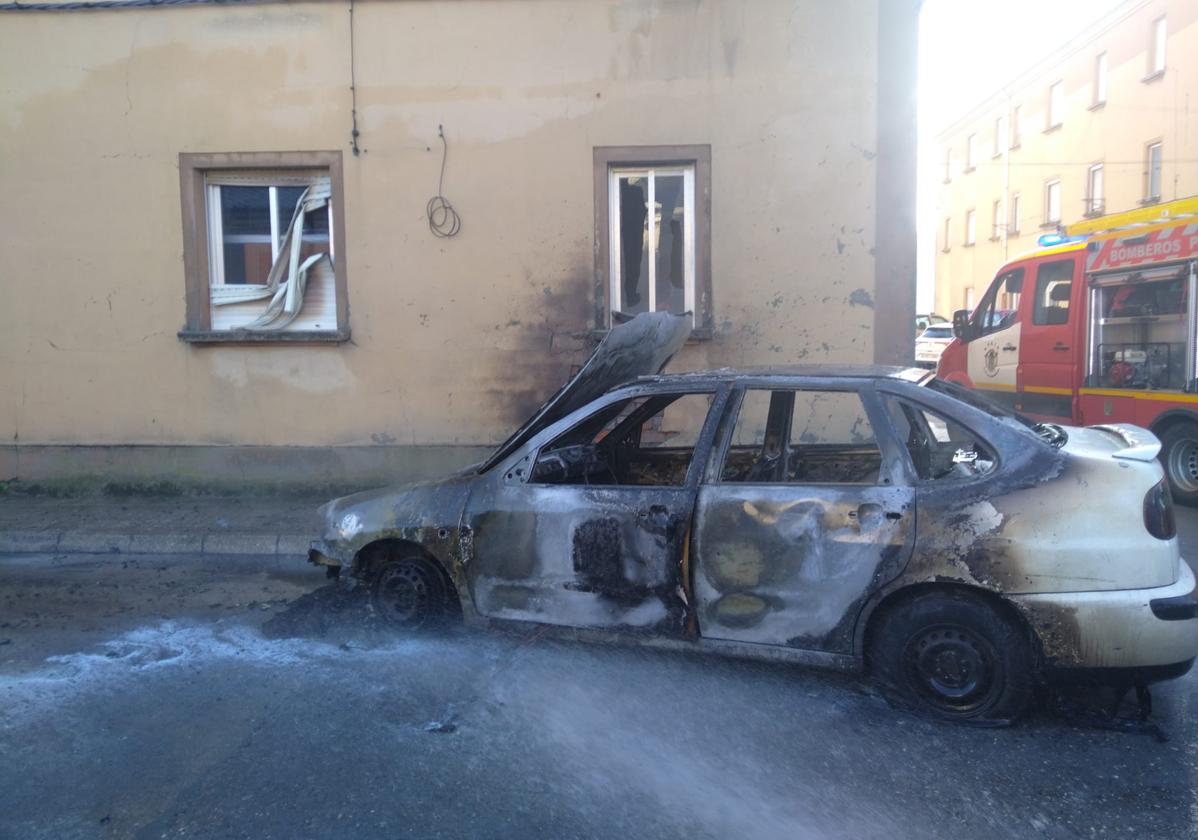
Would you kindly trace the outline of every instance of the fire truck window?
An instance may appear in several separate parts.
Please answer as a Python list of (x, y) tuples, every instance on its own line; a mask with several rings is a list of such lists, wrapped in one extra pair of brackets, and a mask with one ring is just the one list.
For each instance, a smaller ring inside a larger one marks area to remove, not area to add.
[(1009, 327), (1017, 321), (1019, 301), (1023, 283), (1024, 273), (1023, 268), (1016, 268), (1001, 275), (987, 292), (974, 317), (974, 323), (979, 326), (978, 335), (985, 335)]
[(1073, 260), (1041, 264), (1037, 271), (1035, 301), (1033, 316), (1033, 325), (1062, 325), (1068, 322), (1073, 270)]

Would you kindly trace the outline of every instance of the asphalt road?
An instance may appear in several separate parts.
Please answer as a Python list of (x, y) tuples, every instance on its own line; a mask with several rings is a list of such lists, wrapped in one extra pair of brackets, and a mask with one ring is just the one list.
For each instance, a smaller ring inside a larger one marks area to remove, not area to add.
[[(356, 605), (324, 601), (323, 577), (299, 564), (290, 572), (262, 572), (234, 559), (0, 557), (0, 837), (409, 837), (864, 838), (1083, 837), (1190, 838), (1198, 836), (1198, 673), (1155, 689), (1156, 715), (1165, 743), (1148, 730), (1110, 731), (1076, 710), (1044, 706), (1014, 729), (984, 730), (932, 723), (890, 709), (863, 680), (788, 667), (550, 640), (542, 636), (456, 631), (413, 639), (394, 638), (360, 623)], [(1182, 533), (1198, 549), (1198, 514), (1186, 512)]]

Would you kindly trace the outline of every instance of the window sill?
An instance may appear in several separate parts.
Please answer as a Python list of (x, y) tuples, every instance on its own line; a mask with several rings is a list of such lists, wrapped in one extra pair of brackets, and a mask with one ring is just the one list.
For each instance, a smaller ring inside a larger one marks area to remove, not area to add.
[(1088, 106), (1087, 110), (1092, 112), (1100, 110), (1105, 108), (1106, 103), (1106, 99), (1101, 101), (1097, 101)]
[(945, 178), (942, 180), (942, 184), (949, 184), (953, 181), (952, 180), (951, 178)]
[(348, 328), (342, 330), (320, 331), (262, 332), (242, 330), (181, 330), (176, 334), (180, 340), (189, 343), (206, 345), (207, 344), (340, 344), (350, 340), (350, 332)]
[(1142, 83), (1147, 84), (1151, 83), (1161, 78), (1165, 75), (1165, 69), (1154, 71), (1146, 75), (1141, 80)]
[(1062, 121), (1046, 127), (1043, 131), (1044, 134), (1047, 134), (1055, 132), (1061, 129), (1063, 125)]
[(990, 242), (997, 242), (1001, 241), (1001, 237), (999, 236), (991, 236), (989, 239)]
[[(692, 329), (691, 333), (687, 340), (688, 344), (713, 340), (714, 334), (712, 327), (697, 327)], [(595, 328), (590, 331), (590, 337), (596, 341), (600, 341), (607, 336), (611, 328)]]
[(966, 243), (962, 243), (962, 247), (968, 248), (972, 248), (975, 247), (976, 242), (964, 242)]
[(1018, 237), (1021, 233), (1021, 231), (1017, 229), (1013, 230), (1008, 230), (1007, 237), (1009, 239)]
[(951, 252), (951, 248), (943, 248), (939, 250), (941, 251), (939, 252), (946, 254)]
[(1008, 152), (1012, 151), (1017, 150), (1021, 147), (1021, 140), (1017, 140), (1013, 142), (1008, 146)]
[(1158, 196), (1141, 199), (1138, 203), (1141, 206), (1149, 206), (1158, 204), (1162, 201), (1160, 196)]
[(1057, 230), (1061, 224), (1059, 220), (1057, 221), (1045, 222), (1039, 226), (1041, 230)]
[(1104, 215), (1104, 210), (1092, 210), (1084, 213), (1083, 216), (1084, 218), (1089, 219), (1098, 218)]
[(976, 170), (976, 166), (972, 165), (967, 165), (963, 170), (963, 174), (968, 174), (973, 172)]

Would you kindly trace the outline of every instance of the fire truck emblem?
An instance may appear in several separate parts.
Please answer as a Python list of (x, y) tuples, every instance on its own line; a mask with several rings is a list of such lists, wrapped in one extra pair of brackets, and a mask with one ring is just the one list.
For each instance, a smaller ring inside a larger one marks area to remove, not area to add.
[(992, 346), (987, 348), (984, 354), (984, 370), (987, 376), (994, 377), (998, 375), (998, 351), (996, 347)]

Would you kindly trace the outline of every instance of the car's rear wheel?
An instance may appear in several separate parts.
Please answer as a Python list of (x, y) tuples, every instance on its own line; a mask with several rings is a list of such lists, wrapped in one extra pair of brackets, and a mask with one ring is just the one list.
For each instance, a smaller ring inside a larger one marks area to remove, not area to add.
[(1021, 625), (983, 599), (957, 590), (923, 592), (885, 608), (870, 626), (868, 664), (892, 703), (935, 717), (981, 725), (1009, 724), (1025, 710), (1034, 692), (1034, 662), (1029, 635)]
[(1186, 421), (1177, 423), (1167, 428), (1161, 436), (1162, 447), (1161, 458), (1173, 497), (1178, 502), (1189, 505), (1198, 505), (1198, 424)]
[(433, 625), (444, 619), (450, 611), (450, 587), (441, 571), (427, 558), (417, 553), (409, 553), (387, 559), (376, 568), (372, 579), (371, 594), (372, 605), (384, 622), (393, 627), (406, 630), (415, 630)]

